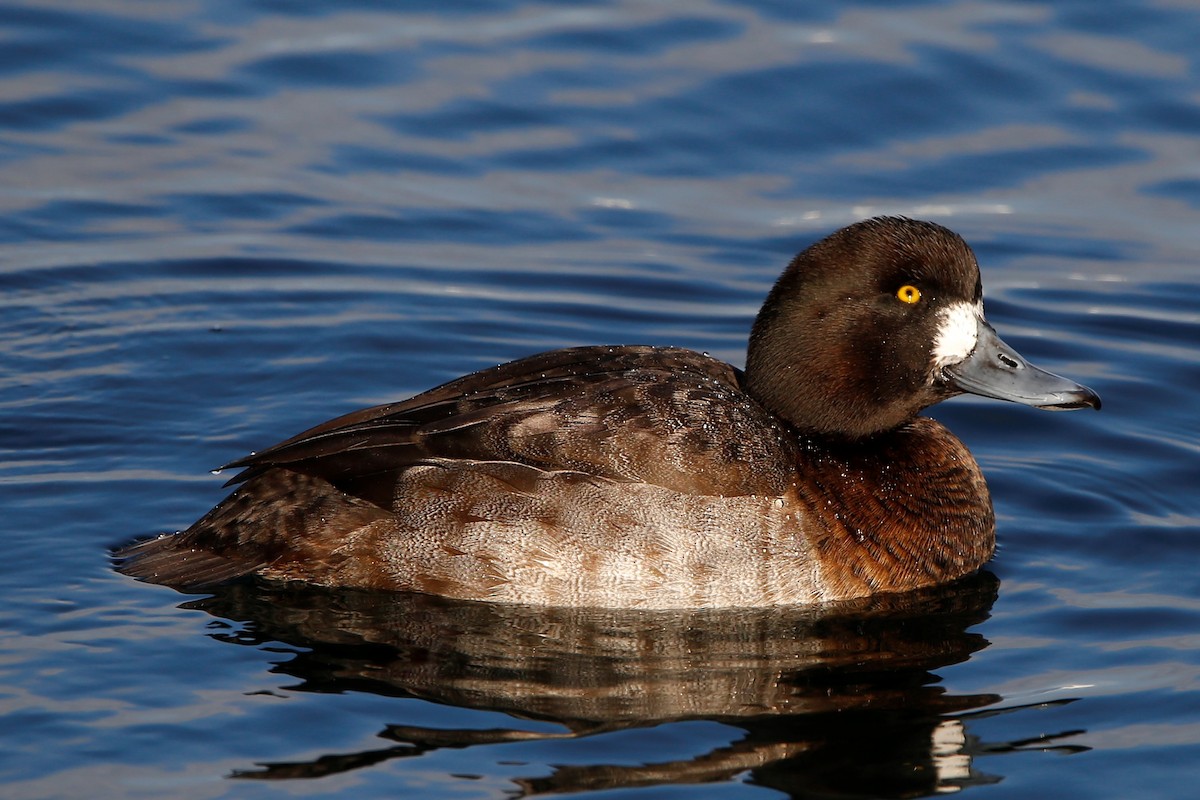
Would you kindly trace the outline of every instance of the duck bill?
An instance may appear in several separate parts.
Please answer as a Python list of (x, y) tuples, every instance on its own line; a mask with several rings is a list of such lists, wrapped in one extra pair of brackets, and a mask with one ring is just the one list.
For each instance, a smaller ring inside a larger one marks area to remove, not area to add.
[(953, 386), (964, 392), (1050, 410), (1067, 410), (1085, 408), (1099, 409), (1102, 401), (1094, 391), (1071, 380), (1033, 366), (1000, 338), (988, 323), (980, 318), (976, 346), (966, 359), (944, 368), (944, 375)]

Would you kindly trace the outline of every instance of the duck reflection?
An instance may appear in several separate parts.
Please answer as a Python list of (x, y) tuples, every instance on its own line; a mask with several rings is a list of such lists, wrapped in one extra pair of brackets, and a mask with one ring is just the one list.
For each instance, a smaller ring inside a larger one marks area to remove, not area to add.
[(711, 720), (740, 728), (745, 734), (732, 743), (690, 759), (626, 766), (601, 764), (557, 767), (550, 775), (517, 780), (520, 796), (725, 780), (745, 774), (754, 782), (800, 797), (920, 796), (997, 780), (975, 769), (974, 755), (1016, 749), (1064, 749), (1054, 743), (1073, 731), (1022, 742), (982, 744), (967, 731), (974, 712), (1001, 699), (993, 694), (951, 695), (940, 688), (934, 670), (965, 660), (988, 643), (970, 627), (987, 619), (999, 582), (986, 571), (949, 586), (813, 608), (653, 612), (508, 606), (460, 601), (415, 594), (384, 594), (250, 583), (234, 584), (186, 605), (245, 624), (237, 633), (218, 636), (242, 644), (280, 642), (306, 649), (276, 668), (303, 681), (292, 689), (317, 692), (362, 691), (409, 697), (557, 723), (565, 730), (549, 733), (514, 728), (451, 730), (390, 725), (379, 736), (397, 744), (303, 763), (269, 764), (237, 773), (235, 777), (265, 779), (317, 777), (445, 748), (464, 748), (505, 742), (584, 737), (615, 730), (689, 720)]

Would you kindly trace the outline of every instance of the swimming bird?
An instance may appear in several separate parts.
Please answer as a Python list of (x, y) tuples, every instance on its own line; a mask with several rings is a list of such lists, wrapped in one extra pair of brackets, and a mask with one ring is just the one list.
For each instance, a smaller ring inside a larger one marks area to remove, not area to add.
[(881, 216), (844, 227), (797, 254), (772, 288), (752, 326), (744, 371), (696, 352), (670, 346), (593, 346), (549, 351), (467, 375), (406, 400), (349, 413), (226, 466), (240, 469), (233, 493), (185, 531), (132, 544), (116, 553), (120, 572), (183, 589), (203, 588), (245, 576), (363, 589), (413, 591), (481, 601), (564, 606), (683, 608), (813, 604), (953, 581), (980, 568), (995, 550), (994, 515), (984, 476), (964, 444), (921, 410), (957, 394), (968, 393), (1050, 409), (1100, 408), (1096, 392), (1033, 366), (1001, 340), (985, 318), (976, 256), (961, 237), (937, 223)]

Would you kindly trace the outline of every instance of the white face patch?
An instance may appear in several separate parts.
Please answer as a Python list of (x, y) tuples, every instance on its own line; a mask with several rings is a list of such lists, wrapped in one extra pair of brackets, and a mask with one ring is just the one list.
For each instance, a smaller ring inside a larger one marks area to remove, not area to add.
[(970, 355), (977, 343), (979, 324), (983, 317), (983, 309), (980, 303), (959, 302), (951, 305), (941, 311), (938, 317), (938, 326), (932, 353), (935, 370), (963, 361)]

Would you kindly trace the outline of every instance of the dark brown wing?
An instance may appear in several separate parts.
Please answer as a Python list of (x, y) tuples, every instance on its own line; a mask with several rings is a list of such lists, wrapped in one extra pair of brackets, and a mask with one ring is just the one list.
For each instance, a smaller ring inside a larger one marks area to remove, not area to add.
[(570, 469), (612, 479), (645, 482), (695, 494), (763, 494), (783, 492), (794, 463), (790, 442), (774, 419), (742, 391), (739, 371), (726, 364), (685, 349), (626, 346), (575, 348), (544, 353), (468, 375), (401, 402), (358, 411), (319, 425), (268, 449), (227, 465), (245, 469), (230, 482), (240, 482), (278, 466), (325, 479), (347, 492), (389, 507), (397, 470), (430, 457), (513, 461), (544, 469)]
[[(741, 390), (741, 374), (730, 366), (686, 349), (627, 347), (586, 347), (545, 353), (469, 375), (402, 402), (363, 410), (327, 422), (229, 466), (245, 468), (234, 480), (237, 490), (183, 533), (135, 544), (116, 553), (122, 573), (183, 588), (216, 584), (272, 565), (276, 575), (290, 575), (288, 565), (295, 565), (297, 579), (337, 573), (356, 551), (345, 543), (363, 532), (393, 523), (394, 513), (413, 501), (401, 488), (406, 467), (435, 459), (442, 470), (483, 470), (482, 462), (513, 462), (544, 470), (567, 470), (610, 480), (648, 483), (686, 493), (706, 495), (780, 495), (792, 484), (796, 461), (794, 441), (773, 417)], [(522, 471), (510, 463), (489, 465), (493, 473), (510, 475), (507, 485), (516, 496), (533, 490), (512, 477)], [(376, 559), (365, 558), (355, 566), (374, 570)]]

